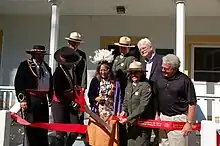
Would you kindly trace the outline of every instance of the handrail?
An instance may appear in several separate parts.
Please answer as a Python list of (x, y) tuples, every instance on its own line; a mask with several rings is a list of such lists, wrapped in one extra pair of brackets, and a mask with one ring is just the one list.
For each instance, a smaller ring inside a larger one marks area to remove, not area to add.
[[(197, 95), (196, 97), (203, 97), (210, 98), (208, 97), (215, 98), (220, 98), (220, 95), (212, 94), (205, 94), (201, 95)], [(0, 86), (0, 90), (15, 90), (14, 86)]]
[(14, 86), (0, 86), (0, 90), (15, 90)]
[(203, 98), (220, 98), (220, 96), (215, 94), (206, 94), (202, 95), (196, 95), (197, 99), (198, 97)]

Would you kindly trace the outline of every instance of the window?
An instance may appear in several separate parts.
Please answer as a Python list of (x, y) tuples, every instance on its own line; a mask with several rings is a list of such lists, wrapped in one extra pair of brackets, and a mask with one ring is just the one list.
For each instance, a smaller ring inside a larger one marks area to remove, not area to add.
[(156, 53), (161, 55), (165, 55), (164, 56), (168, 54), (174, 54), (174, 49), (156, 49)]
[(115, 57), (119, 55), (120, 55), (119, 46), (115, 45), (108, 45), (108, 50), (114, 49), (112, 50), (114, 50), (113, 53)]
[(214, 47), (216, 46), (211, 47), (207, 47), (206, 46), (202, 47), (194, 47), (194, 81), (198, 81), (215, 82), (219, 82), (220, 80), (220, 47)]

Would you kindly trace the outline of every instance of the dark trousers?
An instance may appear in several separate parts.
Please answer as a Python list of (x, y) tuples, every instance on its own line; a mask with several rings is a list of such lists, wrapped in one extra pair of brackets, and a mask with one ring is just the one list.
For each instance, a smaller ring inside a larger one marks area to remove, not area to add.
[[(46, 123), (49, 122), (49, 114), (47, 98), (45, 95), (45, 97), (37, 96), (31, 96), (28, 98), (27, 105), (28, 103), (27, 113), (25, 118), (31, 123), (42, 122)], [(37, 128), (35, 128), (27, 126), (25, 129), (29, 145), (30, 146), (48, 146), (48, 130)]]
[(151, 132), (153, 130), (146, 128), (144, 128), (136, 126), (129, 126), (128, 129), (128, 146), (150, 146)]
[(127, 146), (127, 132), (126, 125), (119, 124), (119, 145), (122, 146)]
[[(88, 142), (84, 139), (86, 139), (86, 134), (80, 134), (81, 138), (83, 141), (85, 146), (89, 146)], [(84, 125), (84, 112), (79, 116), (79, 120), (80, 124)]]
[(159, 133), (159, 129), (152, 129), (152, 133), (153, 131), (155, 136), (153, 143), (153, 146), (159, 146), (160, 140)]
[[(74, 111), (72, 111), (70, 107), (67, 105), (53, 101), (52, 104), (52, 109), (54, 121), (56, 123), (66, 123), (79, 124), (80, 122), (78, 114), (78, 112)], [(67, 137), (66, 142), (66, 146), (72, 146), (75, 141), (77, 138), (78, 134), (76, 133), (71, 133), (68, 135), (68, 137), (66, 132), (56, 132), (56, 146), (64, 146), (65, 144), (65, 137), (66, 135)]]

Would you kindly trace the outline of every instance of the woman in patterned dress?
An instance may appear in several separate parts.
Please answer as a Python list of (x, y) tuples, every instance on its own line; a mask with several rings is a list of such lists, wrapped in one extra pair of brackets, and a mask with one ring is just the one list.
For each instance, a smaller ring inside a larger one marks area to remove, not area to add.
[(91, 110), (95, 113), (111, 127), (112, 131), (111, 133), (107, 131), (106, 130), (100, 123), (91, 118), (90, 118), (87, 131), (88, 133), (88, 140), (90, 145), (93, 146), (118, 146), (118, 122), (115, 120), (110, 120), (111, 116), (116, 115), (120, 112), (120, 108), (122, 108), (117, 103), (121, 103), (120, 98), (120, 86), (119, 82), (114, 79), (113, 76), (109, 62), (105, 61), (101, 61), (103, 62), (100, 62), (97, 68), (95, 77), (91, 80), (90, 86), (89, 89), (88, 94)]

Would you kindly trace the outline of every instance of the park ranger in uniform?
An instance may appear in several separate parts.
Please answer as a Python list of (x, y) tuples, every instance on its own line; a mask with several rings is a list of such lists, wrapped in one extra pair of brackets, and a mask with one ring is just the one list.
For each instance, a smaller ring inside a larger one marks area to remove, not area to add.
[(134, 125), (135, 121), (139, 118), (145, 119), (149, 119), (151, 117), (151, 113), (149, 109), (152, 106), (149, 106), (149, 102), (152, 94), (150, 84), (147, 82), (145, 80), (142, 76), (144, 75), (144, 69), (142, 69), (142, 65), (141, 62), (135, 61), (131, 63), (129, 67), (130, 81), (127, 86), (125, 90), (124, 103), (123, 101), (122, 111), (120, 115), (123, 116), (129, 116), (125, 119), (120, 120), (120, 123), (125, 124), (127, 124), (128, 128), (127, 127), (128, 135), (128, 146), (150, 146), (151, 131), (152, 130), (148, 128), (144, 128), (137, 126)]
[[(121, 93), (121, 101), (123, 102), (125, 89), (127, 85), (128, 77), (128, 75), (126, 71), (129, 67), (129, 66), (135, 59), (135, 57), (131, 56), (125, 57), (126, 53), (128, 53), (130, 47), (131, 48), (136, 46), (132, 45), (131, 44), (131, 40), (129, 37), (125, 36), (124, 36), (122, 37), (121, 37), (118, 43), (113, 43), (118, 46), (119, 46), (119, 51), (121, 54), (115, 58), (112, 68), (112, 70), (117, 79), (120, 83)], [(125, 126), (120, 124), (119, 127), (120, 142), (120, 146), (125, 146), (127, 145), (126, 128)], [(121, 107), (122, 103), (118, 103), (119, 107), (120, 105)]]
[(132, 45), (131, 44), (131, 39), (128, 37), (126, 36), (124, 36), (120, 38), (119, 43), (114, 43), (114, 44), (119, 46), (120, 52), (121, 54), (115, 58), (112, 68), (113, 72), (118, 80), (120, 81), (122, 93), (124, 96), (124, 89), (126, 88), (128, 77), (126, 70), (128, 69), (130, 64), (135, 60), (135, 57), (131, 56), (125, 57), (125, 54), (128, 53), (129, 49), (129, 48), (134, 47), (136, 46)]

